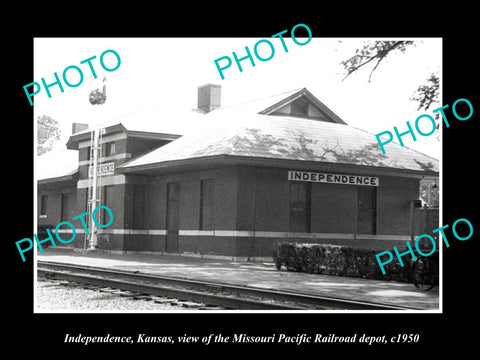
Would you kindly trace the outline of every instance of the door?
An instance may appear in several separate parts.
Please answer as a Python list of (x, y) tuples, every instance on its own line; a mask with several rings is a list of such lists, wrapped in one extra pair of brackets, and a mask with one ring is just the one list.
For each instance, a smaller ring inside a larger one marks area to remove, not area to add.
[(376, 234), (376, 187), (359, 186), (358, 189), (358, 229), (358, 234)]
[(66, 221), (69, 219), (68, 212), (68, 193), (62, 193), (61, 196), (61, 222)]
[(167, 183), (167, 229), (166, 252), (177, 253), (178, 251), (179, 227), (179, 219), (180, 197), (180, 182), (173, 182), (171, 183)]

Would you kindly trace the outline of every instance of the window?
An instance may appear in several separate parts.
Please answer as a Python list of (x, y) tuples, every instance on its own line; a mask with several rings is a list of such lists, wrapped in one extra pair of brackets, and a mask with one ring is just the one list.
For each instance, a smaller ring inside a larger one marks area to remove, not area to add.
[(133, 216), (132, 229), (142, 229), (144, 225), (144, 213), (145, 191), (145, 185), (134, 185), (133, 210)]
[(291, 103), (291, 114), (294, 115), (308, 115), (308, 101), (305, 99), (301, 98)]
[(310, 232), (310, 223), (311, 201), (311, 183), (305, 182), (290, 182), (290, 203), (289, 226), (289, 231), (294, 232)]
[(89, 146), (86, 148), (87, 152), (87, 157), (86, 155), (87, 160), (90, 160), (91, 156), (91, 146)]
[(213, 230), (214, 228), (214, 179), (205, 179), (201, 181), (200, 206), (200, 230)]
[(115, 154), (115, 142), (108, 142), (106, 145), (106, 156), (110, 156)]
[(48, 196), (46, 195), (41, 195), (40, 200), (40, 216), (46, 217), (47, 215), (47, 204)]

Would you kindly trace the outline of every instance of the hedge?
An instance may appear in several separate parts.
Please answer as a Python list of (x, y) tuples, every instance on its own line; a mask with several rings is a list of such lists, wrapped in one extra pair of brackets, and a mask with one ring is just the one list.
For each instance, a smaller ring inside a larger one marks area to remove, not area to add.
[[(370, 249), (321, 244), (301, 243), (279, 243), (274, 245), (273, 256), (277, 269), (280, 270), (283, 265), (287, 270), (292, 271), (330, 275), (385, 280), (391, 280), (407, 282), (411, 281), (409, 263), (402, 267), (396, 257), (385, 267), (386, 275), (382, 274), (375, 255), (380, 252), (378, 249)], [(405, 264), (409, 259), (403, 259)]]

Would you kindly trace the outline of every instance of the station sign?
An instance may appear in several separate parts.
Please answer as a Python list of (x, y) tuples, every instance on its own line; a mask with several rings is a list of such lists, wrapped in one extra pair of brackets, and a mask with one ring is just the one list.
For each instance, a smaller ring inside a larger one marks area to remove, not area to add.
[(288, 171), (288, 180), (293, 181), (298, 181), (315, 182), (326, 183), (341, 184), (354, 185), (379, 186), (379, 177), (359, 176), (355, 175), (335, 174), (320, 173), (314, 172), (292, 171)]
[[(98, 164), (97, 167), (97, 176), (101, 176), (112, 175), (114, 174), (114, 162), (110, 162), (112, 163)], [(92, 176), (93, 172), (93, 168), (91, 165), (89, 168), (89, 176)]]

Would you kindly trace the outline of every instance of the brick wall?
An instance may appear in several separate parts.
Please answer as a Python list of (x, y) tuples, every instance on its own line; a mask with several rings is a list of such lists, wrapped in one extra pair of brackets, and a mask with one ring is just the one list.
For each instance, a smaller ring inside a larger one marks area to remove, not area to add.
[[(77, 191), (73, 183), (65, 183), (59, 187), (45, 186), (39, 186), (37, 194), (37, 217), (39, 226), (45, 226), (47, 225), (55, 227), (61, 220), (61, 205), (62, 193), (68, 193), (68, 207), (64, 221), (72, 222), (72, 218), (80, 214), (77, 208)], [(40, 217), (41, 195), (47, 195), (47, 217)]]
[[(244, 166), (238, 168), (238, 203), (237, 218), (238, 230), (254, 231), (258, 234), (254, 237), (238, 237), (237, 242), (237, 256), (271, 256), (272, 244), (279, 242), (292, 241), (339, 245), (377, 249), (390, 249), (394, 246), (405, 247), (405, 239), (389, 236), (382, 237), (382, 235), (401, 235), (406, 238), (409, 234), (410, 226), (410, 201), (419, 198), (419, 180), (414, 179), (379, 176), (381, 186), (377, 187), (376, 234), (371, 236), (367, 235), (357, 235), (358, 201), (357, 186), (336, 184), (312, 183), (311, 202), (311, 231), (296, 238), (294, 233), (289, 233), (289, 182), (286, 177), (288, 169), (274, 168), (257, 168)], [(266, 236), (262, 236), (262, 232), (271, 232)], [(322, 234), (321, 238), (316, 237), (314, 233)], [(329, 233), (336, 235), (328, 239)], [(340, 234), (347, 234), (343, 239)]]
[(377, 234), (396, 234), (409, 235), (410, 213), (410, 202), (419, 198), (419, 179), (384, 177), (380, 177), (380, 185), (377, 190)]

